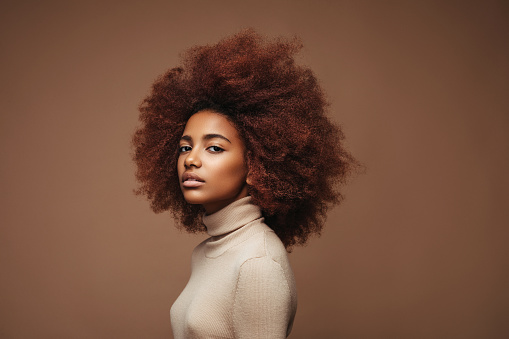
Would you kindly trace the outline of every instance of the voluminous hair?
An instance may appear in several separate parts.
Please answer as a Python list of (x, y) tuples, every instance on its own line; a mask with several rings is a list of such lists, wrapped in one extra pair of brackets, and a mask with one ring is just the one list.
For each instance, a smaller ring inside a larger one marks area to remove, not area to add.
[(179, 225), (191, 232), (206, 231), (201, 219), (204, 209), (199, 205), (191, 205), (185, 201), (180, 188), (177, 171), (178, 145), (188, 119), (196, 112), (208, 109), (224, 115), (234, 124), (246, 146), (246, 158), (251, 180), (248, 191), (253, 200), (261, 209), (266, 222), (276, 233), (288, 249), (297, 244), (304, 244), (311, 234), (320, 234), (325, 220), (327, 208), (343, 200), (339, 188), (356, 164), (355, 160), (343, 147), (343, 132), (325, 115), (328, 104), (315, 76), (309, 68), (295, 64), (294, 56), (303, 46), (298, 39), (266, 39), (252, 30), (245, 30), (216, 44), (190, 48), (182, 56), (182, 65), (169, 70), (155, 81), (151, 92), (140, 106), (140, 126), (133, 136), (134, 153), (133, 158), (137, 165), (136, 177), (140, 184), (135, 193), (147, 196), (154, 212), (171, 211)]

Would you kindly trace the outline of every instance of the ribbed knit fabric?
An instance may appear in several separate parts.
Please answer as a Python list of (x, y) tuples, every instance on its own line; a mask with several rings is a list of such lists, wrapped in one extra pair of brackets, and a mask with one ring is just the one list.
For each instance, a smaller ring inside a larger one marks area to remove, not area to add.
[(192, 256), (192, 271), (189, 282), (171, 308), (171, 322), (175, 339), (207, 338), (286, 338), (291, 330), (297, 306), (297, 298), (295, 282), (284, 245), (273, 231), (265, 224), (259, 207), (251, 203), (251, 197), (246, 197), (238, 200), (217, 212), (203, 217), (203, 221), (207, 228), (207, 232), (211, 237), (199, 244), (194, 250)]

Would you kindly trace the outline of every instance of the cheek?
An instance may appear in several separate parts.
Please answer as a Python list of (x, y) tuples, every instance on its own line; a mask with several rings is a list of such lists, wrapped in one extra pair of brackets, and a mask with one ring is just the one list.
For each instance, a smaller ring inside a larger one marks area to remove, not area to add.
[(236, 183), (244, 181), (247, 174), (246, 166), (243, 162), (239, 162), (238, 159), (232, 159), (228, 165), (224, 167), (223, 173), (228, 173), (226, 178), (230, 179), (228, 181), (232, 183)]
[(206, 166), (204, 162), (204, 169), (211, 175), (210, 179), (213, 180), (216, 185), (219, 185), (218, 189), (224, 188), (227, 189), (231, 189), (233, 185), (237, 185), (245, 179), (245, 174), (246, 172), (242, 157), (240, 160), (237, 156), (230, 156), (228, 157), (217, 157), (208, 160)]

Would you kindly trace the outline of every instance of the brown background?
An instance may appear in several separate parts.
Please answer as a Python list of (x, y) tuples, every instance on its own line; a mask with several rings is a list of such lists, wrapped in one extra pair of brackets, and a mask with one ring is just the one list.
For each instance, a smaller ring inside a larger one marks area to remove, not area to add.
[(1, 76), (0, 157), (1, 194), (0, 213), (0, 338), (171, 338), (169, 309), (188, 279), (190, 252), (204, 236), (192, 236), (176, 231), (168, 214), (153, 215), (145, 199), (132, 195), (134, 167), (130, 159), (130, 138), (137, 124), (137, 107), (157, 75), (177, 64), (179, 52), (195, 44), (212, 43), (249, 25), (268, 35), (300, 35), (306, 46), (300, 61), (313, 67), (333, 103), (331, 115), (343, 125), (351, 151), (367, 166), (366, 174), (355, 177), (346, 190), (346, 202), (331, 212), (325, 232), (306, 247), (294, 250), (291, 258), (298, 285), (299, 305), (292, 338), (503, 338), (509, 336), (509, 281), (507, 233), (509, 218), (509, 95), (509, 13), (506, 1), (285, 1), (34, 1), (2, 2), (0, 13)]

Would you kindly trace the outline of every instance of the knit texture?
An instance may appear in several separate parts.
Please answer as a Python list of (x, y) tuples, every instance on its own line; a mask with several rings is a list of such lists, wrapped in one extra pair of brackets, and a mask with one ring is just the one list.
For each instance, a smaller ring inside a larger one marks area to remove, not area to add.
[(297, 298), (295, 282), (284, 245), (273, 231), (265, 224), (259, 207), (252, 204), (250, 196), (238, 200), (217, 212), (202, 218), (210, 237), (198, 245), (194, 250), (192, 256), (192, 270), (189, 282), (171, 308), (171, 321), (174, 339), (205, 338), (286, 338), (291, 330), (297, 306)]

